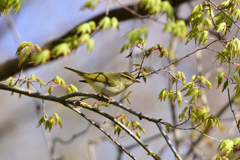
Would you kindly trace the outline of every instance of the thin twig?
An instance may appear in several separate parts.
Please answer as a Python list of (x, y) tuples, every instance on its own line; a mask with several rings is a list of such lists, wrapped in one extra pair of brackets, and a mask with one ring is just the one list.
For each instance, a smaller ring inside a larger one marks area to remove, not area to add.
[[(200, 142), (201, 142), (202, 138), (204, 138), (204, 135), (202, 134), (200, 135), (199, 136), (196, 141), (194, 141), (192, 145), (186, 153), (185, 155), (186, 155), (184, 159), (188, 159), (186, 158), (189, 157), (193, 150), (196, 145)], [(217, 117), (220, 117), (228, 107), (229, 105), (229, 100), (216, 114)], [(202, 132), (206, 134), (212, 129), (212, 128), (207, 128)], [(231, 102), (233, 102), (233, 100), (237, 97), (235, 96), (231, 98)]]
[(10, 28), (10, 32), (11, 31), (13, 36), (15, 40), (17, 45), (19, 45), (22, 41), (21, 37), (12, 19), (12, 18), (11, 14), (5, 14), (5, 18), (7, 22), (8, 27)]
[[(231, 65), (229, 63), (228, 67), (229, 66), (228, 74), (227, 79), (228, 84), (227, 85), (228, 98), (229, 104), (230, 109), (234, 117), (235, 123), (236, 121), (236, 126), (240, 134), (240, 128), (238, 124), (238, 122), (236, 118), (236, 116), (234, 110), (232, 106), (231, 98), (229, 97), (231, 97), (230, 94), (229, 84), (228, 80), (230, 80)], [(232, 52), (233, 52), (231, 49), (230, 56), (230, 63), (231, 63), (232, 56)]]
[(236, 126), (240, 134), (240, 128), (238, 124), (238, 122), (236, 118), (235, 112), (232, 106), (230, 95), (230, 91), (228, 86), (227, 88), (228, 96), (228, 98), (230, 109), (234, 117), (235, 123), (236, 121)]
[(119, 1), (121, 0), (117, 0), (118, 4), (131, 13), (141, 19), (144, 18), (149, 18), (149, 15), (145, 16), (143, 16), (139, 14), (125, 5), (121, 2)]
[(106, 7), (105, 16), (109, 16), (109, 5), (110, 1), (109, 3), (110, 0), (107, 0), (106, 5)]
[(55, 148), (56, 141), (57, 142), (58, 142), (65, 145), (72, 143), (75, 139), (81, 136), (87, 132), (90, 128), (91, 127), (91, 123), (89, 123), (88, 127), (82, 131), (78, 133), (73, 135), (69, 140), (62, 140), (61, 138), (57, 137), (53, 138), (53, 143)]
[(206, 48), (219, 40), (215, 40), (213, 41), (204, 47), (198, 49), (190, 53), (175, 61), (174, 61), (163, 67), (147, 73), (143, 75), (142, 75), (138, 77), (148, 76), (152, 74), (157, 73), (159, 71), (164, 70), (168, 67), (179, 62), (180, 61), (186, 58), (199, 51), (199, 50), (208, 49)]
[[(53, 151), (54, 145), (51, 135), (46, 129), (45, 131), (43, 124), (42, 127), (41, 126), (43, 133), (43, 134), (47, 143), (48, 148), (50, 152), (50, 156), (51, 160), (56, 160), (57, 159), (56, 156)], [(37, 115), (40, 119), (39, 115), (40, 117), (40, 111), (39, 113), (40, 109), (40, 106), (37, 106)]]
[[(93, 111), (100, 114), (101, 115), (107, 118), (118, 125), (125, 131), (141, 145), (148, 153), (152, 153), (152, 151), (148, 149), (144, 143), (134, 134), (128, 128), (118, 121), (113, 117), (105, 112), (99, 110), (99, 109), (90, 106), (85, 108), (86, 109)], [(101, 131), (110, 139), (120, 148), (133, 159), (137, 159), (131, 155), (129, 151), (128, 151), (115, 140), (114, 138), (101, 128), (101, 126), (92, 120), (87, 117), (81, 112), (76, 108), (71, 106), (71, 105), (67, 103), (64, 103), (62, 104), (69, 108), (75, 111), (76, 112), (92, 124), (96, 127)], [(153, 155), (152, 157), (155, 159), (156, 159)], [(84, 109), (84, 106), (83, 107)]]
[(237, 24), (239, 23), (237, 23), (231, 18), (220, 8), (211, 0), (206, 0), (209, 2), (210, 2), (215, 9), (215, 10), (219, 10), (229, 19), (238, 27), (239, 30), (240, 28), (240, 26)]
[[(26, 95), (30, 97), (40, 98), (43, 99), (56, 102), (63, 104), (69, 108), (80, 114), (81, 112), (77, 109), (74, 107), (69, 106), (72, 105), (79, 105), (83, 108), (90, 110), (99, 114), (107, 118), (118, 125), (124, 130), (134, 139), (149, 153), (153, 153), (152, 151), (148, 149), (144, 143), (131, 131), (128, 128), (118, 121), (113, 117), (105, 112), (99, 110), (99, 109), (89, 106), (91, 105), (85, 106), (80, 104), (82, 103), (76, 100), (71, 100), (67, 98), (69, 98), (77, 96), (84, 96), (93, 98), (102, 101), (107, 102), (110, 100), (108, 99), (95, 94), (84, 93), (80, 92), (75, 92), (67, 95), (61, 96), (55, 96), (47, 94), (43, 94), (20, 88), (6, 85), (4, 84), (0, 84), (0, 89), (19, 93), (20, 94)], [(128, 108), (126, 106), (115, 101), (111, 101), (110, 104), (112, 104), (121, 108), (139, 117), (139, 118), (143, 118), (153, 122), (157, 123), (161, 120), (155, 119), (151, 117), (144, 115), (141, 113)], [(155, 159), (157, 158), (153, 155), (150, 155)]]

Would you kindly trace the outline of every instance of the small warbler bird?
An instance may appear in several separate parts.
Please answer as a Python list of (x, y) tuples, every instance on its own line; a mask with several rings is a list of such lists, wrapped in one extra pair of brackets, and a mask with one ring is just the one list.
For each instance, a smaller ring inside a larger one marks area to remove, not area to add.
[(121, 72), (115, 73), (107, 72), (109, 73), (103, 72), (89, 73), (76, 70), (71, 68), (65, 67), (63, 68), (65, 68), (76, 73), (84, 79), (85, 80), (80, 80), (80, 82), (86, 82), (90, 84), (98, 94), (107, 96), (108, 97), (112, 100), (111, 96), (112, 97), (115, 96), (122, 92), (127, 88), (133, 84), (134, 82), (141, 83), (137, 80), (136, 80), (132, 74), (128, 72)]

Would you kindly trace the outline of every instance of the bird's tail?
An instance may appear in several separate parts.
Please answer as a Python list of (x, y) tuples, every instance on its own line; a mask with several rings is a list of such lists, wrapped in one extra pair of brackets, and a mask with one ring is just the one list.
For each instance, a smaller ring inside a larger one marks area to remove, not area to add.
[(64, 68), (74, 72), (76, 73), (80, 76), (87, 74), (87, 72), (84, 72), (73, 69), (68, 67), (64, 67)]

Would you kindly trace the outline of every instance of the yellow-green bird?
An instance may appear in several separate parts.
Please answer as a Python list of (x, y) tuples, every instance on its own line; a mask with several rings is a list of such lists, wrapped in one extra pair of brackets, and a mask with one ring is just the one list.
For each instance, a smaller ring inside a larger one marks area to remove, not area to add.
[(98, 94), (103, 95), (104, 95), (111, 98), (112, 97), (117, 95), (122, 92), (127, 88), (133, 84), (134, 82), (141, 83), (137, 80), (136, 80), (132, 74), (128, 72), (121, 72), (115, 73), (107, 72), (102, 72), (90, 73), (76, 70), (71, 68), (65, 67), (63, 68), (65, 68), (76, 73), (84, 79), (86, 81), (80, 81), (82, 82), (86, 82), (90, 84)]

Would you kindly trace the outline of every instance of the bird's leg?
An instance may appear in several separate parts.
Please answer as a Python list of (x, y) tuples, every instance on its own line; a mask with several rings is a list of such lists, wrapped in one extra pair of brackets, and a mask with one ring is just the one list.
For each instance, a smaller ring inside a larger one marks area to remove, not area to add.
[(112, 101), (116, 101), (114, 99), (102, 93), (101, 94), (102, 98), (103, 96), (103, 95), (109, 98), (108, 104), (109, 103)]

